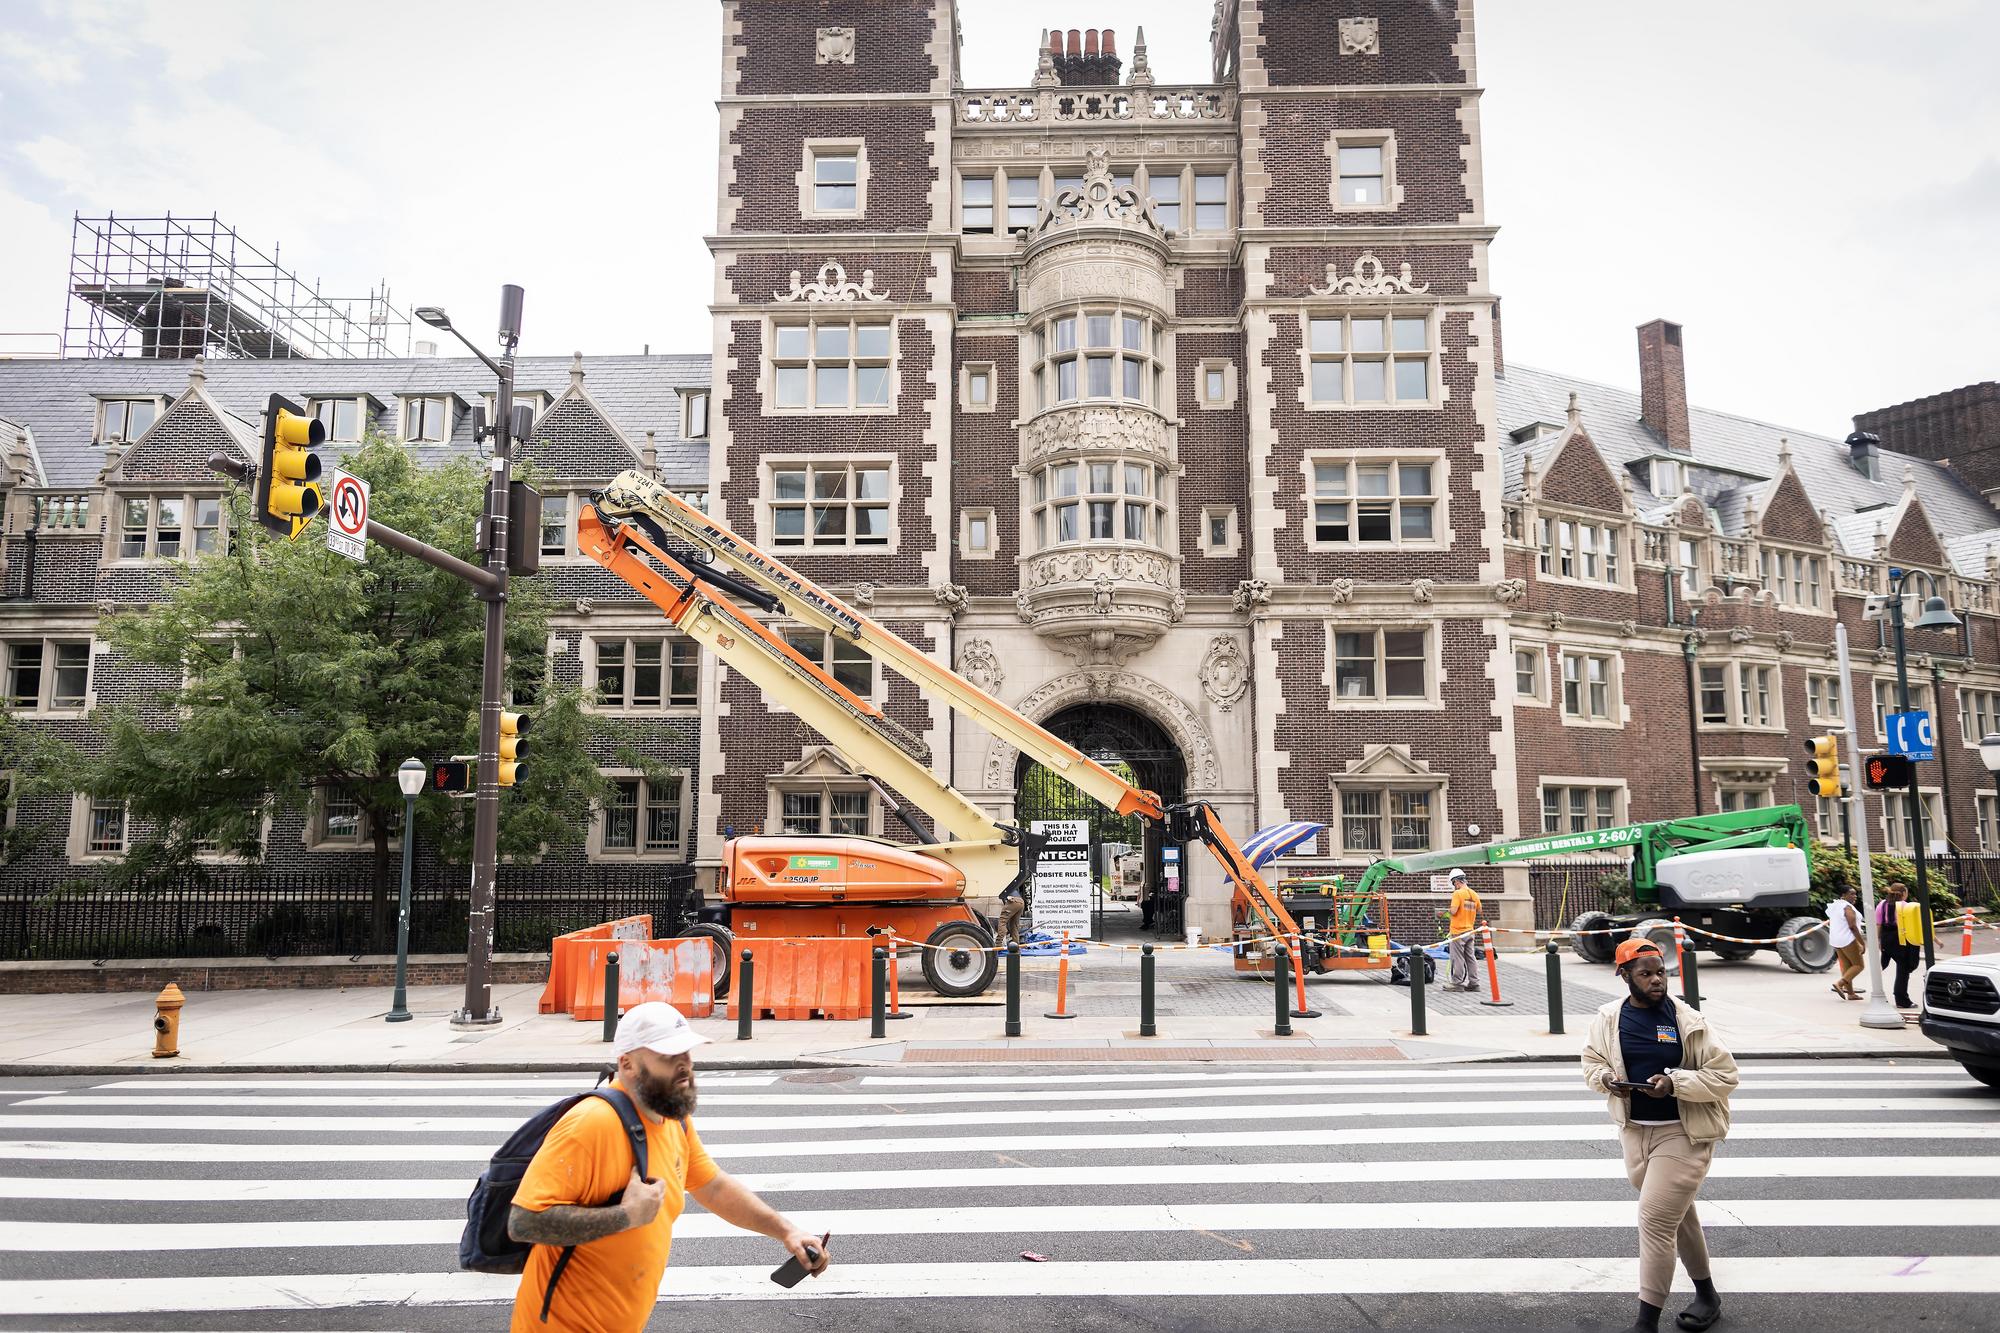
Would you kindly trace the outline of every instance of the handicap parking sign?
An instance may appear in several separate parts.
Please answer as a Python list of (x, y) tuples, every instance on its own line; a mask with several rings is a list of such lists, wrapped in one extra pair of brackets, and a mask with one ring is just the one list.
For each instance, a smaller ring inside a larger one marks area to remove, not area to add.
[(1926, 709), (1892, 713), (1887, 716), (1887, 748), (1890, 753), (1903, 755), (1915, 760), (1933, 760), (1935, 756), (1935, 731), (1930, 713)]

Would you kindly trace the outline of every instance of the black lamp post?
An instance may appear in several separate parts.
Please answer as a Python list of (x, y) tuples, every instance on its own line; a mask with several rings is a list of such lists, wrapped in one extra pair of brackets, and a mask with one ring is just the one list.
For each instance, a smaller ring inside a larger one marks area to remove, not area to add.
[(486, 610), (476, 798), (464, 1002), (452, 1022), (463, 1025), (496, 1025), (501, 1017), (492, 1004), (490, 978), (493, 943), (499, 802), (499, 735), (505, 660), (504, 621), (508, 577), (510, 450), (513, 428), (514, 357), (521, 330), (523, 288), (511, 284), (503, 286), (500, 325), (501, 358), (495, 362), (455, 328), (443, 309), (428, 305), (415, 309), (419, 320), (455, 336), (499, 379), (482, 537), (487, 582), (479, 588)]
[(412, 756), (399, 766), (396, 779), (404, 797), (405, 808), (402, 830), (402, 869), (399, 906), (395, 984), (392, 1006), (384, 1021), (393, 1022), (411, 1021), (412, 1015), (407, 1006), (406, 980), (411, 902), (415, 802), (423, 787), (427, 776), (427, 767)]
[[(1907, 570), (1891, 567), (1888, 572), (1890, 583), (1890, 617), (1893, 628), (1894, 650), (1897, 671), (1899, 712), (1911, 711), (1902, 603), (1905, 585), (1910, 578), (1920, 576), (1932, 589), (1913, 628), (1938, 630), (1958, 628), (1961, 623), (1938, 592), (1937, 578), (1923, 570)], [(1915, 766), (1911, 766), (1907, 797), (1910, 804), (1918, 896), (1923, 923), (1925, 964), (1927, 968), (1935, 963), (1931, 905), (1927, 879), (1924, 813)], [(1934, 693), (1932, 705), (1938, 704)]]

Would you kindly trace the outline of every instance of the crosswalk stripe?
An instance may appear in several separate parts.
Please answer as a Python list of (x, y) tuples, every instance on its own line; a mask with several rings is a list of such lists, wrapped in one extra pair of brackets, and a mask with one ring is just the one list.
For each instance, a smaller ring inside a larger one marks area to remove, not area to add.
[[(944, 1086), (1009, 1086), (1201, 1082), (1374, 1081), (1389, 1077), (1414, 1075), (1469, 1083), (1492, 1079), (1545, 1079), (1557, 1082), (1574, 1082), (1580, 1077), (1574, 1061), (1544, 1063), (1501, 1062), (1466, 1065), (1411, 1064), (1355, 1070), (1171, 1070), (1074, 1073), (931, 1075), (866, 1073), (858, 1081), (865, 1086), (901, 1087)], [(1748, 1067), (1759, 1072), (1773, 1068), (1787, 1077), (1808, 1077), (1843, 1085), (1871, 1078), (1908, 1078), (1914, 1065), (1927, 1071), (1948, 1066), (1936, 1060), (1913, 1058), (1906, 1063), (1883, 1061), (1863, 1065), (1811, 1063)]]
[[(1447, 1114), (1493, 1116), (1604, 1115), (1606, 1101), (1593, 1093), (1559, 1099), (1471, 1101), (1426, 1105), (1404, 1101), (1206, 1106), (1183, 1105), (1006, 1111), (984, 1110), (921, 1114), (868, 1114), (804, 1116), (729, 1116), (703, 1119), (701, 1133), (875, 1129), (961, 1128), (974, 1125), (1162, 1123), (1181, 1120), (1246, 1121), (1400, 1117)], [(510, 1133), (522, 1119), (486, 1117), (127, 1115), (86, 1113), (74, 1115), (0, 1115), (0, 1130), (52, 1129), (145, 1130), (166, 1133), (221, 1131), (244, 1133), (331, 1132), (368, 1133)], [(1977, 1111), (1985, 1108), (1981, 1097), (1969, 1089), (1959, 1097), (1765, 1097), (1753, 1092), (1734, 1095), (1730, 1104), (1739, 1113)]]
[[(1184, 1186), (1261, 1181), (1314, 1184), (1424, 1182), (1440, 1187), (1477, 1182), (1536, 1181), (1625, 1181), (1623, 1161), (1607, 1157), (1348, 1161), (1338, 1164), (1339, 1180), (1325, 1181), (1329, 1163), (1305, 1161), (1216, 1165), (1152, 1163), (1114, 1166), (945, 1168), (910, 1170), (740, 1174), (737, 1179), (758, 1194), (863, 1192), (877, 1195), (928, 1189), (1035, 1189), (1101, 1186)], [(472, 1174), (442, 1178), (259, 1178), (0, 1177), (0, 1198), (205, 1203), (342, 1200), (462, 1200), (469, 1192)], [(1717, 1157), (1708, 1179), (2000, 1179), (2000, 1155), (1935, 1157)]]
[[(1199, 1297), (1225, 1294), (1213, 1266), (1175, 1261), (837, 1265), (802, 1291), (788, 1291), (767, 1281), (770, 1265), (669, 1268), (662, 1282), (662, 1301), (1072, 1297)], [(192, 1313), (392, 1305), (412, 1307), (511, 1303), (520, 1280), (511, 1276), (452, 1272), (417, 1274), (289, 1274), (125, 1279), (90, 1284), (66, 1278), (0, 1281), (0, 1307), (23, 1316)], [(1457, 1258), (1444, 1262), (1430, 1259), (1240, 1259), (1228, 1264), (1226, 1293), (1231, 1299), (1262, 1295), (1386, 1295), (1475, 1292), (1510, 1294), (1599, 1294), (1629, 1297), (1637, 1282), (1637, 1260), (1617, 1257)], [(1905, 1296), (2000, 1293), (2000, 1266), (1986, 1256), (1788, 1255), (1714, 1260), (1714, 1277), (1722, 1291), (1741, 1294), (1892, 1293)]]
[[(432, 1096), (379, 1094), (299, 1096), (252, 1095), (112, 1094), (62, 1092), (15, 1102), (17, 1108), (47, 1106), (143, 1106), (206, 1107), (267, 1106), (279, 1108), (400, 1107), (467, 1108), (544, 1105), (558, 1098), (529, 1095)], [(964, 1093), (927, 1092), (889, 1093), (873, 1098), (860, 1094), (765, 1093), (715, 1094), (703, 1080), (702, 1106), (821, 1107), (866, 1105), (884, 1102), (907, 1105), (1101, 1101), (1158, 1098), (1164, 1090), (1153, 1088), (1018, 1090)], [(1379, 1079), (1371, 1084), (1310, 1083), (1175, 1089), (1172, 1094), (1177, 1101), (1391, 1092), (1406, 1094), (1459, 1092), (1462, 1082), (1403, 1082)], [(1574, 1073), (1558, 1086), (1526, 1081), (1498, 1081), (1478, 1084), (1479, 1093), (1575, 1091), (1582, 1079)], [(1900, 1081), (1895, 1091), (1969, 1092), (1963, 1077)], [(1822, 1080), (1758, 1079), (1756, 1092), (1821, 1090), (1826, 1086)]]
[[(171, 1089), (302, 1090), (323, 1089), (371, 1090), (426, 1089), (513, 1089), (546, 1090), (554, 1097), (586, 1088), (594, 1074), (571, 1073), (519, 1078), (446, 1077), (344, 1078), (212, 1078), (185, 1076), (152, 1076), (94, 1084), (93, 1088), (114, 1090), (167, 1088)], [(705, 1086), (721, 1083), (731, 1087), (765, 1086), (777, 1082), (778, 1074), (743, 1074), (705, 1069), (700, 1076)]]
[[(1570, 1143), (1617, 1140), (1617, 1127), (1602, 1122), (1571, 1125), (1496, 1125), (1484, 1123), (1367, 1126), (1354, 1128), (1041, 1135), (1001, 1134), (970, 1137), (932, 1137), (708, 1143), (712, 1156), (728, 1162), (774, 1158), (978, 1153), (1075, 1152), (1415, 1144)], [(0, 1160), (123, 1162), (276, 1162), (485, 1161), (499, 1144), (497, 1137), (484, 1143), (298, 1144), (162, 1141), (140, 1142), (122, 1139), (0, 1140)], [(1916, 1129), (1904, 1122), (1735, 1121), (1730, 1141), (1908, 1140), (1918, 1132), (1927, 1143), (2000, 1139), (2000, 1121), (1930, 1121)]]
[[(1291, 1202), (1055, 1205), (814, 1210), (799, 1217), (800, 1225), (845, 1236), (1021, 1235), (1287, 1231), (1295, 1233), (1365, 1230), (1507, 1230), (1631, 1228), (1635, 1223), (1634, 1201), (1620, 1200)], [(461, 1218), (229, 1222), (0, 1222), (0, 1250), (16, 1252), (170, 1252), (225, 1249), (303, 1249), (456, 1244), (465, 1224)], [(2000, 1200), (1949, 1198), (1924, 1200), (1798, 1199), (1701, 1200), (1699, 1211), (1704, 1228), (1850, 1228), (1878, 1226), (1883, 1215), (1898, 1218), (1899, 1230), (2000, 1226)], [(709, 1213), (681, 1217), (673, 1229), (677, 1241), (741, 1235), (740, 1230)]]

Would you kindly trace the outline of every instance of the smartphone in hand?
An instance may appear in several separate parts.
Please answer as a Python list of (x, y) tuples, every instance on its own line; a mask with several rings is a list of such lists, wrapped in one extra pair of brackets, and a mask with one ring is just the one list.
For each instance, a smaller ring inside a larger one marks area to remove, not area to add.
[(1652, 1090), (1649, 1082), (1636, 1082), (1624, 1080), (1610, 1080), (1610, 1086), (1621, 1090), (1650, 1093)]
[[(795, 1256), (791, 1256), (770, 1275), (772, 1282), (786, 1288), (792, 1288), (807, 1276), (809, 1269)], [(807, 1250), (815, 1267), (824, 1251), (808, 1246)], [(820, 1246), (824, 1247), (830, 1239), (830, 1232), (823, 1234)]]

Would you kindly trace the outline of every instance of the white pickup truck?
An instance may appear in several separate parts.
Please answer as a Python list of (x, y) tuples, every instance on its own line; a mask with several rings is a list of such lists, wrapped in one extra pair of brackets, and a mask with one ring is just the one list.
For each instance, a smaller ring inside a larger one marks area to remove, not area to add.
[(2000, 1088), (2000, 953), (1963, 957), (1940, 958), (1928, 972), (1921, 1005), (1920, 1028), (1925, 1035), (1946, 1047), (1974, 1078), (1990, 1087)]

